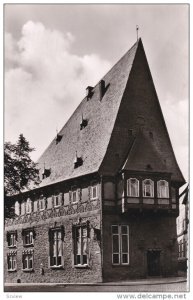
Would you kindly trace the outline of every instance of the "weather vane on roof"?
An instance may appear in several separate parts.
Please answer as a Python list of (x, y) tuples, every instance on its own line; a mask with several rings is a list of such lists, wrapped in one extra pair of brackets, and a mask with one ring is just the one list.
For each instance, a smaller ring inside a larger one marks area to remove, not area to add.
[(138, 33), (139, 27), (140, 26), (136, 25), (137, 38), (137, 42), (138, 40)]

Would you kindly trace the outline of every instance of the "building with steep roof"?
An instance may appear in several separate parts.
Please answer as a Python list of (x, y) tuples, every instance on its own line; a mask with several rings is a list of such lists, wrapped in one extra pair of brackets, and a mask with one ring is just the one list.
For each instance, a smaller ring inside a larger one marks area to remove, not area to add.
[(87, 94), (73, 114), (42, 155), (38, 162), (40, 170), (41, 182), (39, 186), (20, 195), (15, 195), (11, 200), (15, 208), (15, 217), (5, 221), (5, 282), (97, 282), (156, 276), (168, 276), (176, 274), (178, 253), (176, 226), (176, 218), (179, 213), (179, 189), (185, 182), (176, 160), (153, 82), (141, 39), (139, 39), (133, 46), (112, 68), (95, 87), (87, 87)]

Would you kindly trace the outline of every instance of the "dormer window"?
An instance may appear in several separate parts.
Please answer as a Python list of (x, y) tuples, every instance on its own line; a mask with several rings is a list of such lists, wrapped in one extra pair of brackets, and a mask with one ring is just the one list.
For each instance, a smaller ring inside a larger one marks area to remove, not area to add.
[(42, 179), (44, 179), (50, 176), (51, 172), (51, 169), (46, 169), (45, 167), (45, 163), (44, 166), (42, 173)]
[(88, 86), (86, 89), (87, 93), (86, 97), (87, 95), (87, 99), (88, 101), (91, 97), (92, 99), (92, 97), (94, 93), (93, 91), (93, 87), (91, 86)]
[(139, 180), (138, 180), (135, 178), (131, 178), (127, 180), (127, 196), (132, 197), (139, 197)]
[(169, 185), (167, 181), (165, 180), (160, 180), (157, 182), (157, 186), (158, 198), (169, 198)]
[(80, 130), (84, 129), (87, 125), (88, 124), (88, 120), (83, 118), (83, 116), (82, 114), (82, 119), (80, 125)]
[(56, 144), (58, 144), (61, 140), (63, 136), (57, 133), (56, 140)]
[(147, 179), (143, 180), (143, 197), (154, 197), (154, 182), (150, 179)]
[(78, 157), (77, 152), (76, 150), (76, 155), (74, 161), (74, 168), (77, 168), (83, 164), (83, 161), (81, 157)]

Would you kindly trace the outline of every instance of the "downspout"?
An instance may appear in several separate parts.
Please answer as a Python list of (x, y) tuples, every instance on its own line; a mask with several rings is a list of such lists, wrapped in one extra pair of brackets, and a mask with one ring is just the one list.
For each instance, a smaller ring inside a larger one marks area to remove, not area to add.
[(100, 220), (101, 234), (101, 244), (100, 242), (101, 250), (101, 269), (102, 283), (104, 280), (104, 276), (103, 272), (104, 274), (103, 265), (103, 246), (104, 248), (103, 239), (103, 193), (104, 195), (103, 190), (103, 177), (102, 175), (100, 176), (101, 180), (101, 193), (100, 197), (101, 195), (100, 203), (101, 205), (100, 210), (100, 214), (101, 222)]

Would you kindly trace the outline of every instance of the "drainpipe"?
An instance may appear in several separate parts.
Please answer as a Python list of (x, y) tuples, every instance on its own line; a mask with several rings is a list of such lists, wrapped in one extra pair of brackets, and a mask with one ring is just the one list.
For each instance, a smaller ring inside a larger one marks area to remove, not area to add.
[(100, 224), (101, 230), (101, 244), (100, 242), (101, 248), (101, 269), (102, 281), (103, 283), (104, 279), (103, 272), (104, 274), (103, 265), (103, 246), (104, 248), (103, 239), (103, 193), (104, 195), (103, 190), (103, 177), (102, 175), (100, 176), (101, 180), (101, 193), (100, 198), (101, 196), (100, 203), (101, 204), (100, 211), (100, 216), (101, 220)]

